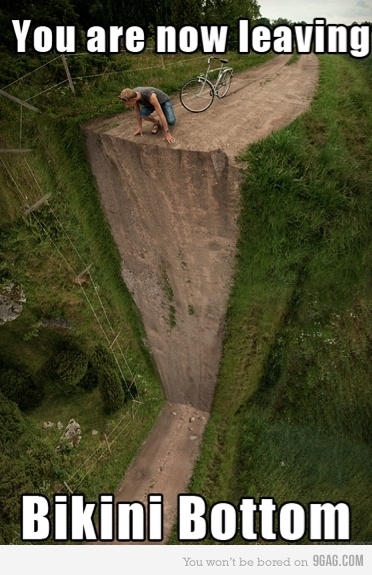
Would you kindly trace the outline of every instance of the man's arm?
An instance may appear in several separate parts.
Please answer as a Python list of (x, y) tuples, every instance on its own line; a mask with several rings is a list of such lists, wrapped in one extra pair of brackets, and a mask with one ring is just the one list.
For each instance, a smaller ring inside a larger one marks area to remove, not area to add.
[(134, 105), (134, 111), (137, 121), (138, 127), (134, 135), (143, 135), (142, 130), (142, 118), (140, 114), (140, 108), (138, 103), (137, 101)]
[(170, 133), (168, 124), (165, 116), (157, 97), (155, 93), (152, 93), (149, 99), (150, 102), (154, 107), (161, 121), (162, 126), (164, 131), (164, 139), (169, 143), (174, 143), (174, 139)]

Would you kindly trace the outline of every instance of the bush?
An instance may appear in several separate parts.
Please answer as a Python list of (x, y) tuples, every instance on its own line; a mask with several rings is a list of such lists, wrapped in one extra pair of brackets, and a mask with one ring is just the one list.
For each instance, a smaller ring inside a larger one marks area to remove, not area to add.
[(99, 344), (95, 349), (92, 355), (91, 361), (92, 365), (96, 371), (103, 369), (107, 369), (116, 370), (117, 366), (112, 352), (103, 346)]
[(17, 405), (6, 397), (3, 393), (0, 392), (0, 451), (3, 451), (8, 448), (11, 449), (12, 444), (17, 442), (20, 435), (24, 433), (25, 429), (24, 417), (22, 415)]
[(99, 389), (105, 409), (109, 414), (119, 409), (123, 406), (125, 398), (122, 384), (114, 358), (111, 352), (102, 346), (98, 346), (95, 351), (92, 358), (92, 364), (96, 372), (98, 381)]
[(88, 356), (78, 348), (71, 347), (63, 350), (57, 354), (50, 364), (49, 375), (55, 379), (58, 386), (63, 393), (70, 394), (77, 390), (76, 388), (86, 374), (88, 366)]
[(24, 417), (15, 403), (7, 399), (4, 395), (0, 393), (0, 468), (1, 472), (0, 491), (0, 544), (11, 544), (19, 529), (20, 505), (22, 493), (38, 493), (44, 482), (52, 482), (61, 479), (62, 472), (58, 458), (54, 449), (45, 445), (42, 437), (33, 433), (33, 425), (29, 419)]
[(94, 389), (98, 386), (98, 380), (97, 373), (93, 365), (91, 360), (89, 360), (87, 370), (84, 376), (80, 382), (78, 386), (88, 392), (93, 390)]
[(44, 389), (43, 382), (40, 380), (35, 381), (30, 375), (18, 369), (10, 368), (3, 368), (0, 372), (0, 389), (4, 396), (11, 401), (15, 402), (22, 411), (34, 408), (41, 403), (44, 397)]
[(120, 379), (117, 373), (102, 369), (98, 373), (98, 380), (100, 393), (104, 404), (105, 410), (109, 413), (116, 411), (122, 407), (124, 403), (124, 394)]

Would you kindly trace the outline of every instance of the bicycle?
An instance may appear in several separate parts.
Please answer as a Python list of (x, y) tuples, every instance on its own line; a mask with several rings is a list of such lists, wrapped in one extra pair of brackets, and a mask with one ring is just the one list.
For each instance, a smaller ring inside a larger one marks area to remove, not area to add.
[[(208, 66), (206, 72), (185, 82), (181, 88), (180, 93), (180, 100), (183, 106), (189, 111), (198, 113), (207, 110), (211, 105), (215, 96), (222, 98), (226, 95), (230, 87), (233, 74), (233, 68), (224, 66), (229, 61), (225, 59), (220, 59), (213, 56), (208, 58)], [(210, 69), (212, 60), (218, 59), (221, 63), (220, 68)], [(216, 82), (213, 84), (209, 77), (210, 73), (218, 71)]]

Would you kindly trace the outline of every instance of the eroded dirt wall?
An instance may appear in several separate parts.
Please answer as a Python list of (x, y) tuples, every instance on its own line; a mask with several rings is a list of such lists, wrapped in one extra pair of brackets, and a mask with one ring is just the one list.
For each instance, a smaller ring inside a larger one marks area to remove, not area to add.
[(220, 359), (227, 300), (232, 279), (237, 229), (238, 187), (239, 176), (237, 169), (229, 163), (227, 156), (221, 151), (199, 152), (141, 143), (141, 139), (131, 141), (111, 134), (109, 130), (95, 130), (87, 129), (87, 147), (92, 167), (101, 195), (103, 205), (122, 258), (122, 276), (142, 315), (148, 342), (157, 365), (167, 398), (171, 402), (191, 405), (201, 410), (210, 411)]
[(239, 174), (235, 157), (250, 144), (285, 126), (308, 109), (316, 88), (318, 76), (318, 60), (314, 54), (302, 56), (290, 66), (290, 55), (280, 55), (263, 65), (235, 76), (229, 94), (222, 99), (216, 98), (211, 107), (201, 114), (192, 114), (184, 109), (177, 98), (172, 98), (178, 123), (171, 130), (177, 141), (171, 146), (165, 142), (160, 131), (155, 137), (150, 134), (151, 124), (144, 122), (144, 137), (133, 135), (136, 125), (132, 111), (109, 119), (94, 120), (84, 127), (87, 137), (87, 148), (93, 171), (98, 183), (101, 199), (122, 258), (122, 275), (141, 312), (148, 341), (160, 373), (167, 398), (172, 402), (183, 404), (188, 403), (201, 410), (210, 410), (220, 359), (225, 313), (234, 265), (234, 253), (237, 236), (238, 188)]

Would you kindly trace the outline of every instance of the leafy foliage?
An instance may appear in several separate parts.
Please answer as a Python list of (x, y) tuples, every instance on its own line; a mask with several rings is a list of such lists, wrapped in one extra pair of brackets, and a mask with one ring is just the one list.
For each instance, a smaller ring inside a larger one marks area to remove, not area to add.
[(202, 9), (201, 5), (200, 0), (173, 0), (171, 9), (172, 25), (178, 29), (184, 26), (192, 26), (196, 27), (201, 24), (202, 20)]
[(98, 346), (95, 351), (92, 358), (92, 363), (96, 371), (98, 381), (99, 389), (103, 402), (106, 411), (109, 413), (115, 412), (123, 406), (125, 397), (122, 384), (114, 358), (111, 352), (103, 346)]
[(24, 419), (17, 405), (13, 402), (6, 398), (4, 394), (0, 392), (0, 443), (1, 447), (4, 451), (17, 439), (20, 434), (24, 433), (25, 429)]
[(59, 379), (62, 383), (72, 387), (74, 387), (79, 383), (86, 372), (88, 364), (88, 359), (85, 353), (77, 349), (67, 349), (58, 354), (55, 360), (55, 371)]
[(80, 382), (86, 374), (88, 366), (88, 356), (79, 348), (71, 345), (60, 351), (49, 363), (48, 374), (50, 379), (54, 380), (63, 393), (69, 394), (74, 392)]
[(21, 494), (40, 492), (46, 477), (50, 482), (58, 478), (61, 472), (56, 454), (52, 449), (44, 445), (30, 422), (24, 418), (15, 403), (9, 400), (0, 392), (0, 467), (1, 471), (0, 482), (0, 543), (5, 544), (11, 544), (19, 530), (19, 521)]
[(86, 372), (79, 384), (80, 387), (86, 391), (89, 392), (96, 388), (97, 387), (99, 382), (98, 380), (97, 373), (95, 369), (91, 360), (89, 359)]
[(34, 380), (30, 375), (17, 368), (4, 368), (0, 370), (0, 390), (6, 398), (16, 403), (21, 410), (24, 411), (34, 408), (42, 402), (44, 395), (44, 389), (42, 381), (39, 379)]
[(229, 25), (231, 33), (236, 29), (238, 18), (257, 19), (260, 15), (260, 7), (256, 0), (206, 0), (204, 7), (204, 19), (206, 23), (211, 24)]
[(52, 27), (64, 25), (78, 25), (78, 17), (70, 0), (38, 0), (38, 2), (31, 3), (24, 0), (19, 0), (15, 1), (5, 0), (0, 9), (0, 22), (2, 33), (0, 40), (0, 48), (14, 51), (15, 47), (15, 35), (11, 21), (14, 19), (19, 20), (31, 20), (30, 30), (28, 36), (28, 42), (31, 46), (32, 38), (32, 30), (41, 25)]

